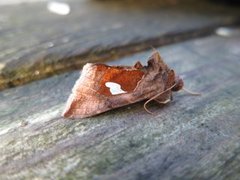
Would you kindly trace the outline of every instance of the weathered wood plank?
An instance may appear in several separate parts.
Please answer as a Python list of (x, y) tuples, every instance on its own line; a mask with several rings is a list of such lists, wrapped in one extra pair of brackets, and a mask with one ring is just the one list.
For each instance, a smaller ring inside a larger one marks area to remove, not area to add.
[[(240, 105), (239, 79), (240, 75), (239, 67), (240, 63), (240, 31), (229, 37), (214, 36), (163, 47), (159, 49), (166, 62), (184, 77), (186, 86), (199, 91), (204, 95), (200, 97), (194, 97), (178, 93), (174, 95), (174, 101), (166, 106), (160, 106), (154, 103), (149, 107), (155, 112), (154, 116), (146, 113), (143, 109), (143, 103), (139, 103), (107, 112), (98, 116), (81, 120), (69, 121), (61, 118), (60, 114), (71, 88), (78, 76), (78, 72), (64, 74), (19, 87), (0, 92), (0, 175), (0, 179), (54, 179), (58, 178), (99, 179), (207, 179), (238, 179), (240, 170), (240, 145), (239, 141), (240, 133), (239, 109)], [(150, 53), (149, 51), (112, 62), (112, 64), (132, 64), (137, 59), (142, 59), (142, 63)]]
[[(216, 26), (233, 24), (238, 21), (239, 9), (234, 7), (228, 8), (224, 5), (215, 4), (207, 1), (195, 1), (191, 0), (177, 1), (138, 1), (137, 2), (131, 0), (117, 1), (72, 0), (67, 2), (71, 10), (68, 15), (62, 16), (49, 12), (47, 8), (47, 1), (42, 2), (28, 3), (6, 6), (0, 6), (0, 20), (1, 24), (0, 29), (0, 89), (14, 86), (51, 75), (55, 73), (78, 68), (87, 61), (101, 61), (109, 59), (113, 59), (118, 56), (155, 46), (181, 40), (188, 38), (211, 33)], [(113, 51), (116, 47), (119, 51)]]

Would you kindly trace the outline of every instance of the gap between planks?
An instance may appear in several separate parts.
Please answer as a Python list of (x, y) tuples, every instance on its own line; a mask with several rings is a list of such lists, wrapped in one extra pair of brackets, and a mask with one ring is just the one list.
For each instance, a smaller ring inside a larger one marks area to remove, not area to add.
[[(14, 70), (8, 71), (0, 74), (0, 90), (2, 90), (22, 85), (37, 80), (50, 77), (54, 75), (72, 71), (74, 70), (81, 69), (83, 65), (87, 63), (91, 63), (111, 61), (122, 57), (153, 48), (161, 47), (162, 46), (181, 42), (194, 39), (199, 38), (210, 36), (214, 34), (218, 28), (223, 27), (229, 28), (231, 27), (235, 27), (240, 25), (240, 16), (234, 20), (226, 23), (217, 24), (203, 28), (194, 29), (176, 33), (167, 33), (159, 37), (152, 38), (141, 41), (137, 41), (126, 45), (111, 47), (112, 48), (101, 49), (101, 47), (97, 47), (96, 49), (91, 49), (86, 53), (75, 56), (57, 59), (56, 63), (43, 63), (35, 64), (31, 66)], [(42, 58), (45, 59), (55, 59), (58, 57), (47, 57)], [(25, 73), (20, 74), (20, 71)]]

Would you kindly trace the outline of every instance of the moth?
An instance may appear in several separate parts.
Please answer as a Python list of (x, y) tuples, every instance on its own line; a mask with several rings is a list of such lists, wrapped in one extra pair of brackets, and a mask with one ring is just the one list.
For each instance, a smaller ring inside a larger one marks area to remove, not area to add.
[(80, 78), (77, 80), (67, 101), (66, 106), (62, 115), (66, 118), (83, 118), (93, 116), (115, 108), (116, 108), (138, 102), (143, 100), (147, 100), (144, 105), (145, 110), (150, 113), (146, 106), (149, 102), (153, 100), (161, 104), (166, 104), (172, 100), (172, 92), (183, 89), (184, 82), (180, 77), (175, 74), (174, 70), (168, 67), (161, 58), (159, 52), (156, 51), (149, 57), (147, 66), (143, 66), (139, 61), (133, 66), (110, 66), (103, 64), (99, 64), (87, 63), (83, 68)]

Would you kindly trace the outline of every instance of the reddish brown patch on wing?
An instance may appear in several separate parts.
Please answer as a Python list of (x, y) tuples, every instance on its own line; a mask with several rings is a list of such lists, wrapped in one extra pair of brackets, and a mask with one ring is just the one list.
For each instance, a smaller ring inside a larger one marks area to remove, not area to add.
[(102, 77), (102, 78), (99, 83), (100, 83), (100, 87), (98, 91), (98, 93), (108, 96), (112, 96), (112, 95), (108, 87), (106, 87), (105, 83), (108, 82), (113, 82), (118, 84), (121, 85), (121, 89), (128, 92), (133, 92), (133, 91), (136, 87), (138, 82), (141, 80), (144, 74), (144, 73), (142, 70), (134, 68), (118, 67), (113, 67), (102, 65), (98, 65), (97, 68), (97, 72), (101, 72), (100, 71), (104, 72), (104, 74)]

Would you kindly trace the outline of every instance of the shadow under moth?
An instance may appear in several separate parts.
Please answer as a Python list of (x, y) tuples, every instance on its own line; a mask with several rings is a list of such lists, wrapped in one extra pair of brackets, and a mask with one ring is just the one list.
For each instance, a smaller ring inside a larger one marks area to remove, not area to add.
[[(149, 57), (147, 66), (143, 66), (139, 61), (133, 66), (110, 66), (103, 64), (96, 64), (88, 63), (84, 66), (80, 77), (76, 82), (68, 99), (66, 105), (63, 115), (66, 118), (83, 118), (93, 116), (115, 108), (138, 102), (143, 100), (147, 100), (144, 105), (145, 110), (150, 113), (146, 106), (149, 102), (153, 100), (161, 104), (166, 104), (172, 100), (172, 91), (178, 91), (182, 89), (184, 84), (182, 79), (175, 74), (174, 70), (170, 69), (164, 62), (157, 51), (154, 51), (152, 55)], [(187, 90), (190, 93), (194, 95), (198, 95), (197, 93), (193, 93)]]

